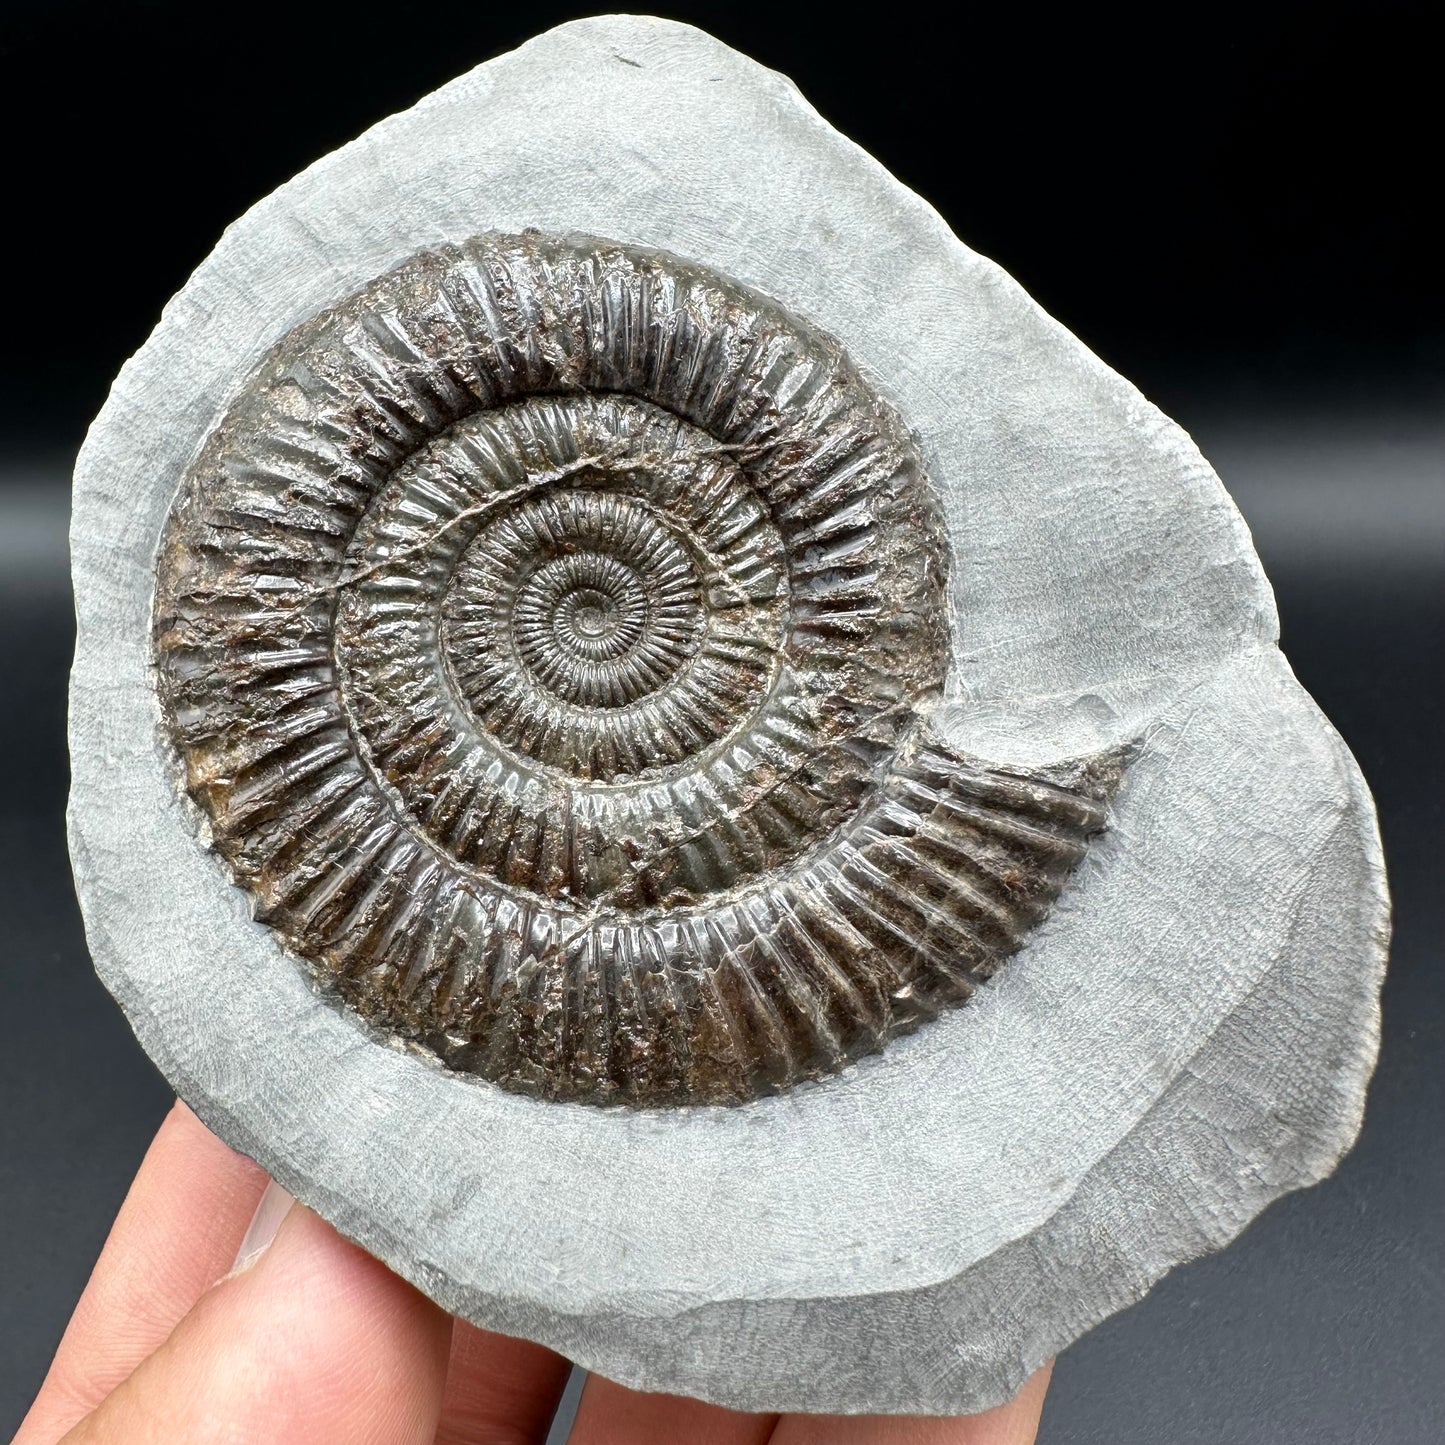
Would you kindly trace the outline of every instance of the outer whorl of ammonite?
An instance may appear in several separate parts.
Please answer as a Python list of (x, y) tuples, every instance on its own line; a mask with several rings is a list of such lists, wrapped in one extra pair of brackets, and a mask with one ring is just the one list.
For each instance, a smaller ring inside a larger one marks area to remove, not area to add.
[(235, 399), (180, 487), (161, 550), (154, 640), (165, 722), (216, 849), (264, 919), (327, 987), (383, 1034), (508, 1088), (551, 1098), (644, 1104), (742, 1101), (832, 1071), (967, 998), (1047, 910), (1096, 829), (1117, 770), (1106, 762), (1044, 778), (982, 768), (950, 751), (928, 724), (947, 670), (946, 539), (915, 442), (834, 342), (756, 293), (698, 266), (631, 246), (531, 234), (481, 238), (419, 255), (286, 336)]

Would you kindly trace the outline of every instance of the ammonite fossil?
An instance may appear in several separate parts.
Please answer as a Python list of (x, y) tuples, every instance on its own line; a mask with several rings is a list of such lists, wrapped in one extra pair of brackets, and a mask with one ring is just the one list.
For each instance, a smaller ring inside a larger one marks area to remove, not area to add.
[(1279, 655), (1273, 602), (1241, 518), (1191, 440), (774, 74), (686, 25), (613, 15), (566, 25), (468, 73), (309, 168), (234, 223), (118, 379), (77, 463), (71, 540), (78, 625), (71, 699), (71, 855), (94, 964), (164, 1076), (213, 1131), (452, 1314), (543, 1343), (617, 1382), (756, 1409), (960, 1414), (1000, 1403), (1044, 1360), (1183, 1261), (1227, 1242), (1278, 1194), (1322, 1178), (1354, 1138), (1371, 1063), (1387, 910), (1371, 801), (1350, 757)]
[(168, 727), (219, 851), (264, 918), (329, 987), (378, 1029), (509, 1088), (550, 1097), (632, 1104), (741, 1101), (831, 1071), (968, 997), (1044, 913), (1103, 821), (1116, 759), (1034, 774), (992, 770), (957, 754), (929, 724), (948, 666), (945, 533), (919, 450), (903, 422), (832, 340), (763, 297), (701, 266), (633, 246), (533, 233), (484, 237), (420, 254), (286, 336), (227, 411), (183, 483), (163, 544), (154, 636)]

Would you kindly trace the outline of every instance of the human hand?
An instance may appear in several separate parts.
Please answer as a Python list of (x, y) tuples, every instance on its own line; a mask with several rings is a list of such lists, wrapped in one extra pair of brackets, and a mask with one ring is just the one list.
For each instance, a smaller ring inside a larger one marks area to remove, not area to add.
[[(218, 1141), (184, 1105), (178, 1104), (162, 1126), (135, 1180), (15, 1445), (250, 1445), (542, 1445), (569, 1372), (568, 1362), (539, 1345), (486, 1332), (452, 1318), (305, 1208), (292, 1205), (264, 1251), (231, 1268), (254, 1214), (268, 1182), (262, 1170)], [(1026, 1445), (1034, 1440), (1048, 1377), (1046, 1368), (1010, 1404), (980, 1415), (953, 1419), (742, 1414), (671, 1396), (634, 1392), (593, 1375), (584, 1389), (569, 1445)]]

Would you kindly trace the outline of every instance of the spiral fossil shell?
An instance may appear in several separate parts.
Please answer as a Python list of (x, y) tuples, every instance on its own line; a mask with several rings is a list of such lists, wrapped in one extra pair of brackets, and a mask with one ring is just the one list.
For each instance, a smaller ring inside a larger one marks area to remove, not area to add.
[(1103, 821), (1119, 762), (1106, 758), (1035, 776), (988, 768), (953, 751), (929, 723), (948, 667), (945, 534), (915, 440), (832, 340), (746, 287), (676, 257), (602, 241), (524, 233), (425, 251), (285, 336), (233, 402), (181, 484), (161, 546), (153, 640), (165, 726), (215, 847), (264, 920), (327, 988), (381, 1033), (517, 1092), (592, 1103), (735, 1103), (831, 1072), (968, 998), (1047, 910)]

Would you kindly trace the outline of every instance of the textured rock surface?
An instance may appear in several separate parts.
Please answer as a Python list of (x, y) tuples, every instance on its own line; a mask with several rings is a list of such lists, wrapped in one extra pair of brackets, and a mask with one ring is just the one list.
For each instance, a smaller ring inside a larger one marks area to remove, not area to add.
[[(1351, 759), (1277, 653), (1272, 602), (1238, 513), (1188, 439), (774, 76), (698, 32), (666, 22), (611, 18), (569, 25), (462, 78), (303, 173), (233, 225), (120, 376), (77, 466), (73, 546), (79, 625), (72, 699), (72, 852), (95, 963), (160, 1067), (203, 1118), (310, 1204), (441, 1301), (481, 1323), (533, 1335), (622, 1381), (757, 1408), (958, 1412), (997, 1403), (1042, 1360), (1190, 1255), (1224, 1244), (1275, 1196), (1324, 1176), (1356, 1132), (1373, 1055), (1387, 911), (1372, 806)], [(1141, 740), (1102, 834), (1051, 915), (971, 1003), (830, 1079), (730, 1109), (604, 1110), (519, 1097), (389, 1048), (316, 994), (198, 839), (199, 817), (175, 786), (149, 654), (156, 555), (175, 490), (244, 380), (286, 332), (424, 248), (528, 228), (603, 236), (697, 260), (759, 291), (834, 338), (917, 437), (955, 557), (946, 597), (952, 652), (934, 725), (955, 752), (1030, 771)]]

